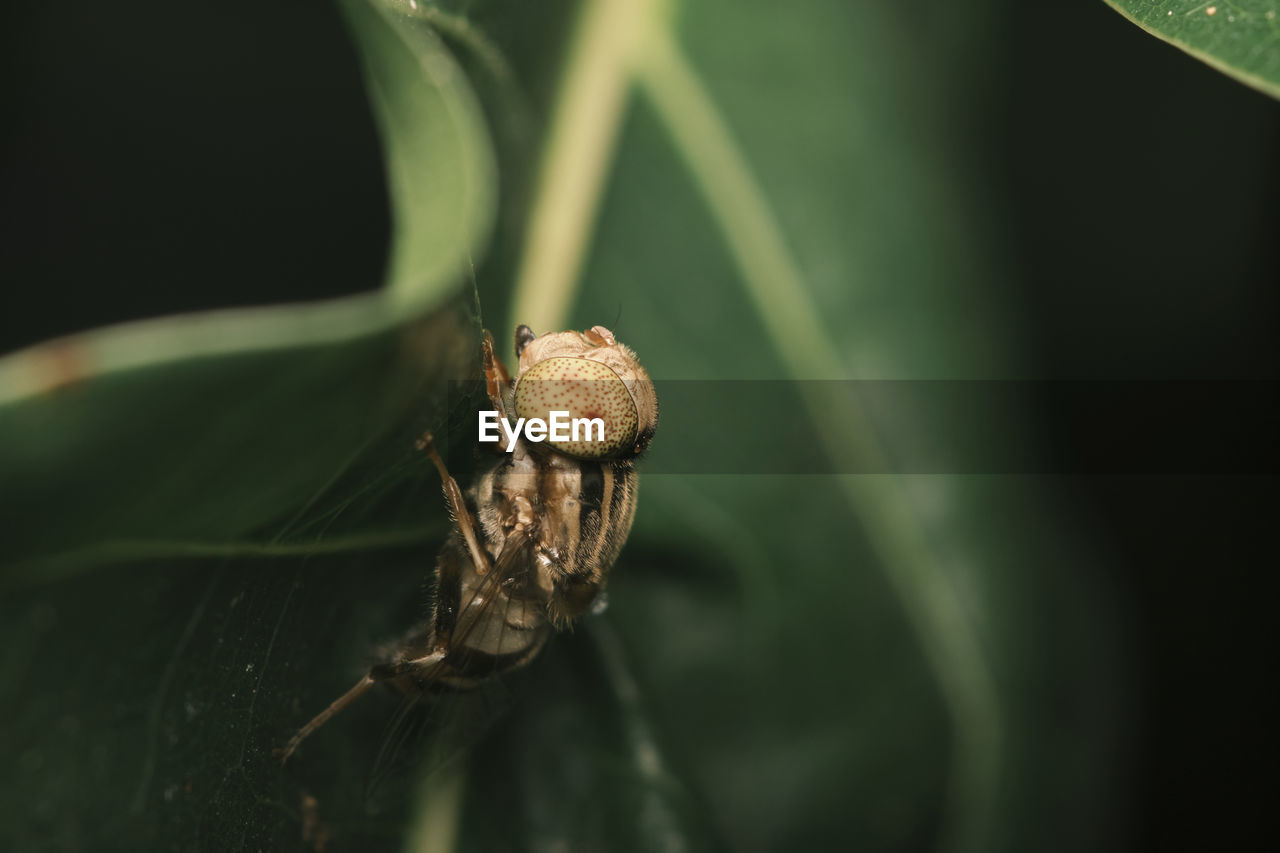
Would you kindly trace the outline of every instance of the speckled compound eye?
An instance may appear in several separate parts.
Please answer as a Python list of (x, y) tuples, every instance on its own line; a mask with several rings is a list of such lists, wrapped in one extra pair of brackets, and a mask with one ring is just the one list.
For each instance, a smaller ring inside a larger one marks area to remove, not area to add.
[[(585, 459), (609, 458), (624, 454), (635, 445), (638, 419), (636, 404), (623, 381), (612, 369), (594, 360), (572, 357), (552, 357), (534, 364), (520, 376), (515, 393), (516, 416), (527, 419), (539, 418), (552, 424), (552, 411), (568, 412), (568, 421), (561, 419), (560, 435), (569, 435), (569, 440), (557, 440), (553, 432), (545, 442), (562, 453)], [(598, 424), (588, 423), (596, 418), (603, 423), (603, 441)]]

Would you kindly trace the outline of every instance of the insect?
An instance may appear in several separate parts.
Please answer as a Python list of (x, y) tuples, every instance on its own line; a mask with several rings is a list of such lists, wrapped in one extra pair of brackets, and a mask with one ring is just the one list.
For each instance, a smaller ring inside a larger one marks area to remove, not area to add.
[(633, 351), (618, 342), (605, 326), (538, 336), (523, 324), (514, 331), (519, 374), (513, 379), (495, 352), (491, 334), (484, 332), (482, 351), (486, 393), (499, 418), (545, 419), (555, 410), (571, 418), (604, 421), (600, 439), (530, 441), (518, 432), (501, 431), (497, 443), (480, 445), (494, 451), (495, 459), (481, 469), (472, 488), (465, 493), (448, 471), (428, 432), (417, 442), (439, 472), (454, 525), (435, 563), (436, 598), (431, 618), (338, 699), (296, 732), (279, 754), (285, 762), (304, 739), (378, 683), (387, 683), (408, 696), (423, 696), (442, 689), (466, 690), (532, 661), (554, 631), (566, 627), (601, 600), (608, 574), (628, 537), (636, 506), (636, 459), (646, 450), (655, 432), (659, 409), (653, 384)]

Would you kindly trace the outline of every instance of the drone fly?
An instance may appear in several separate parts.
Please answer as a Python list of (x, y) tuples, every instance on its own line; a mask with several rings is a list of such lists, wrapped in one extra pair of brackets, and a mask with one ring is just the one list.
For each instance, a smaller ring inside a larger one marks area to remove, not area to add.
[(523, 324), (514, 331), (518, 373), (514, 380), (494, 350), (492, 335), (484, 332), (482, 351), (486, 393), (501, 423), (514, 414), (520, 424), (557, 415), (587, 422), (603, 421), (603, 434), (537, 436), (501, 429), (496, 442), (480, 445), (496, 452), (466, 494), (450, 475), (428, 432), (417, 443), (438, 470), (454, 525), (435, 563), (436, 598), (431, 618), (339, 698), (300, 729), (278, 753), (286, 761), (306, 737), (381, 681), (414, 698), (444, 689), (466, 690), (526, 664), (537, 655), (553, 631), (565, 628), (601, 600), (607, 577), (629, 534), (636, 506), (636, 459), (645, 451), (655, 431), (659, 411), (653, 384), (634, 353), (603, 326), (538, 336)]

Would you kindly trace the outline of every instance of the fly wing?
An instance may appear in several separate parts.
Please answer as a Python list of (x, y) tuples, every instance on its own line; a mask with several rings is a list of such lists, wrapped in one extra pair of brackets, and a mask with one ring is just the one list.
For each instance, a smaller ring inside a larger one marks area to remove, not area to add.
[(535, 586), (532, 540), (521, 528), (509, 534), (491, 568), (483, 572), (472, 567), (459, 548), (445, 548), (439, 564), (437, 602), (430, 651), (424, 662), (434, 656), (439, 664), (415, 674), (415, 683), (425, 691), (436, 688), (440, 683), (453, 688), (468, 688), (494, 671), (500, 671), (514, 665), (513, 653), (530, 647), (533, 636), (520, 636), (545, 623), (545, 606), (539, 599)]
[(528, 615), (516, 610), (532, 606), (526, 595), (533, 585), (533, 556), (530, 536), (518, 531), (508, 536), (491, 569), (482, 575), (474, 571), (464, 545), (451, 539), (439, 555), (437, 577), (436, 608), (431, 631), (421, 632), (406, 645), (398, 663), (389, 668), (405, 672), (397, 678), (411, 678), (416, 689), (410, 692), (388, 724), (373, 762), (366, 788), (367, 807), (375, 810), (407, 795), (411, 785), (402, 783), (402, 777), (417, 778), (462, 757), (511, 705), (510, 683), (505, 674), (519, 665), (487, 651), (512, 646), (529, 646), (528, 659), (535, 655), (546, 635), (545, 626), (533, 643), (513, 638)]
[(368, 769), (364, 789), (365, 810), (371, 814), (395, 810), (411, 795), (420, 781), (430, 775), (465, 759), (472, 747), (482, 741), (486, 735), (515, 704), (512, 680), (504, 676), (488, 680), (476, 689), (403, 698), (385, 728), (376, 754)]

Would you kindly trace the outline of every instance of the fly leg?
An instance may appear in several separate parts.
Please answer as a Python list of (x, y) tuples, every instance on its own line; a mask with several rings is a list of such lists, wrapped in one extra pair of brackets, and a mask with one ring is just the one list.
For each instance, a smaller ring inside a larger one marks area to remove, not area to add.
[(555, 595), (548, 600), (547, 609), (553, 623), (559, 628), (563, 628), (592, 608), (601, 593), (601, 585), (599, 580), (593, 577), (569, 574), (555, 583)]
[(486, 392), (501, 417), (506, 418), (506, 398), (505, 394), (512, 386), (512, 378), (500, 357), (496, 354), (494, 342), (491, 333), (485, 330), (482, 345), (484, 371), (486, 382)]
[(441, 648), (421, 658), (376, 665), (352, 687), (296, 732), (284, 747), (273, 750), (273, 755), (280, 758), (282, 764), (286, 763), (302, 742), (335, 715), (363, 696), (374, 684), (384, 681), (395, 681), (405, 675), (410, 675), (427, 670), (442, 662), (445, 656), (445, 650)]
[(273, 750), (273, 755), (280, 757), (282, 764), (286, 762), (304, 739), (315, 731), (337, 713), (356, 701), (374, 685), (375, 681), (371, 674), (367, 674), (351, 688), (295, 733), (284, 747)]
[[(491, 333), (485, 330), (482, 343), (483, 365), (487, 394), (501, 421), (507, 421), (508, 417), (507, 405), (508, 397), (513, 385), (513, 381), (501, 358), (496, 354), (494, 342)], [(504, 430), (499, 429), (496, 452), (508, 452), (510, 448), (510, 441)]]
[(434, 650), (423, 656), (374, 665), (366, 677), (375, 682), (388, 682), (402, 693), (411, 696), (421, 693), (425, 687), (446, 671), (445, 659), (448, 653), (447, 642), (438, 641)]
[[(304, 740), (336, 714), (364, 695), (376, 683), (389, 680), (403, 689), (408, 686), (402, 679), (420, 680), (442, 663), (446, 655), (459, 604), (461, 548), (457, 538), (451, 538), (437, 564), (439, 599), (434, 619), (421, 631), (404, 643), (398, 660), (375, 666), (352, 687), (295, 733), (284, 747), (272, 751), (284, 764)], [(418, 442), (417, 447), (428, 454), (441, 476), (445, 494), (455, 521), (455, 535), (464, 541), (477, 574), (483, 576), (490, 571), (490, 561), (478, 542), (472, 515), (466, 504), (461, 488), (450, 474), (434, 445), (432, 433), (426, 432)]]
[[(273, 750), (273, 755), (280, 757), (282, 764), (286, 762), (302, 742), (336, 714), (355, 702), (378, 682), (391, 681), (403, 689), (404, 685), (396, 682), (402, 675), (414, 671), (420, 671), (444, 659), (444, 648), (439, 648), (414, 660), (398, 660), (391, 663), (375, 665), (352, 687), (296, 732), (284, 747)], [(410, 638), (402, 647), (410, 654), (415, 654), (426, 643), (431, 643), (435, 632), (429, 624), (425, 630)]]
[(426, 453), (434, 464), (441, 476), (444, 492), (457, 528), (463, 537), (478, 573), (482, 575), (487, 573), (490, 567), (488, 556), (480, 546), (473, 521), (472, 515), (466, 504), (462, 490), (454, 478), (450, 475), (444, 462), (435, 447), (432, 433), (428, 430), (417, 442), (417, 448)]

